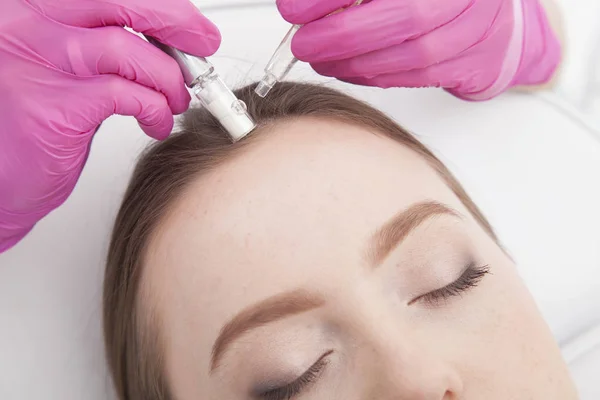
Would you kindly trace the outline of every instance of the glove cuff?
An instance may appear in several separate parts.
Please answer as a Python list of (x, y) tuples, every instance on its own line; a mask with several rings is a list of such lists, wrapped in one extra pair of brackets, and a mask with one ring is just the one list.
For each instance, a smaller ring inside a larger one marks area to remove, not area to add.
[(508, 0), (513, 2), (513, 18), (514, 26), (512, 36), (508, 44), (503, 64), (500, 70), (500, 74), (491, 86), (480, 92), (459, 95), (455, 94), (460, 98), (471, 101), (479, 101), (488, 100), (497, 96), (512, 87), (519, 85), (536, 85), (545, 83), (552, 78), (561, 60), (561, 47), (557, 36), (553, 31), (544, 9), (538, 0)]
[(551, 80), (555, 73), (561, 60), (561, 45), (559, 41), (557, 33), (554, 31), (547, 14), (543, 7), (538, 0), (523, 0), (522, 4), (523, 16), (523, 47), (518, 70), (510, 86), (525, 85), (540, 85), (546, 83)]

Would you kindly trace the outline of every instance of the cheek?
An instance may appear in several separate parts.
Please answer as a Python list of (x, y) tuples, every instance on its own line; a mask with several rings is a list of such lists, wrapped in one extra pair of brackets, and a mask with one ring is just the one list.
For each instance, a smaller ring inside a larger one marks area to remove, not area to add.
[(479, 306), (477, 312), (473, 314), (473, 318), (479, 320), (480, 324), (471, 332), (478, 338), (477, 342), (482, 346), (482, 350), (487, 349), (487, 353), (498, 353), (496, 357), (517, 359), (526, 356), (523, 351), (532, 344), (538, 342), (540, 338), (545, 338), (548, 334), (547, 329), (529, 294), (512, 265), (507, 263), (494, 268), (487, 282), (480, 288), (486, 293), (481, 293)]
[(480, 392), (490, 391), (489, 399), (496, 399), (500, 392), (510, 397), (518, 393), (537, 393), (545, 376), (553, 375), (561, 361), (554, 341), (545, 323), (511, 261), (505, 256), (499, 256), (490, 261), (492, 274), (486, 277), (469, 298), (464, 298), (457, 314), (461, 316), (459, 324), (454, 324), (447, 340), (452, 340), (452, 350), (448, 357), (454, 361), (471, 388)]

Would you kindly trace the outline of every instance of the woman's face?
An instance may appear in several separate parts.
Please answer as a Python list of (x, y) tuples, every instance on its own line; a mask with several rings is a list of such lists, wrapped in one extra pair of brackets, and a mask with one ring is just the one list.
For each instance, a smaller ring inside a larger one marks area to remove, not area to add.
[(469, 400), (520, 399), (572, 399), (577, 398), (557, 346), (509, 258), (476, 222), (463, 205), (424, 160), (394, 141), (346, 124), (307, 118), (278, 124), (236, 158), (198, 179), (177, 203), (155, 235), (147, 255), (144, 284), (146, 309), (153, 310), (162, 335), (168, 379), (177, 399), (252, 399), (256, 400), (311, 399), (465, 399)]

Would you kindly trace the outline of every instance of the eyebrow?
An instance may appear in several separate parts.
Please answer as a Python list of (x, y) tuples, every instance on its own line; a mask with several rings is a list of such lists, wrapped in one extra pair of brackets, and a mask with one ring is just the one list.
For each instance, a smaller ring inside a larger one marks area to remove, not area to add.
[(375, 233), (371, 239), (366, 254), (370, 265), (375, 267), (382, 263), (392, 250), (398, 246), (408, 235), (412, 231), (425, 221), (433, 217), (441, 215), (449, 215), (455, 217), (460, 218), (460, 214), (456, 211), (441, 203), (430, 201), (416, 203), (393, 217), (380, 228)]
[[(316, 309), (324, 305), (325, 301), (321, 295), (298, 289), (271, 297), (248, 307), (240, 312), (224, 325), (213, 345), (211, 357), (210, 370), (211, 375), (219, 366), (220, 360), (227, 349), (235, 340), (249, 331), (281, 319)], [(406, 238), (409, 233), (426, 220), (437, 215), (448, 215), (461, 217), (456, 211), (440, 203), (429, 201), (425, 201), (413, 205), (393, 217), (374, 233), (370, 241), (366, 252), (369, 263), (374, 267), (380, 264), (396, 246)]]
[(325, 302), (322, 296), (299, 289), (274, 296), (251, 306), (238, 313), (235, 317), (222, 328), (218, 337), (213, 346), (211, 361), (211, 374), (219, 365), (219, 361), (226, 349), (235, 339), (251, 330), (287, 317), (295, 315), (315, 309), (322, 306)]

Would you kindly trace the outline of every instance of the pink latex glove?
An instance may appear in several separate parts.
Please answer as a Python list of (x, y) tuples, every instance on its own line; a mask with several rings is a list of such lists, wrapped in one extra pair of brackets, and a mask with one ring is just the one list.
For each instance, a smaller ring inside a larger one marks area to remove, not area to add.
[(443, 87), (456, 96), (469, 100), (484, 100), (494, 97), (512, 86), (540, 84), (550, 80), (560, 61), (560, 45), (538, 0), (373, 0), (324, 18), (329, 13), (352, 4), (356, 0), (276, 0), (279, 11), (286, 20), (295, 24), (305, 24), (293, 37), (292, 50), (297, 58), (310, 63), (318, 73), (352, 83), (380, 87)]
[(187, 0), (1, 0), (0, 13), (0, 252), (9, 248), (26, 235), (39, 220), (64, 202), (73, 190), (86, 161), (93, 136), (102, 121), (113, 114), (134, 116), (147, 135), (159, 139), (167, 137), (173, 127), (173, 116), (186, 110), (190, 101), (181, 73), (175, 61), (142, 39), (120, 27), (127, 26), (194, 55), (205, 56), (213, 54), (220, 45), (220, 35), (216, 27), (210, 22)]

